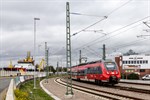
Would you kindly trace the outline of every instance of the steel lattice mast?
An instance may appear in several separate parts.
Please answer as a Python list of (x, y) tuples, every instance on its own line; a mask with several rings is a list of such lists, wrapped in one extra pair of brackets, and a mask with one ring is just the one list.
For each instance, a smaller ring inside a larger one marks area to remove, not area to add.
[(66, 89), (67, 87), (66, 94), (66, 95), (70, 95), (69, 94), (73, 95), (72, 86), (72, 79), (71, 64), (71, 42), (70, 27), (70, 13), (69, 6), (69, 2), (67, 2), (66, 5), (66, 63), (67, 69), (70, 69), (70, 73), (69, 74), (67, 70), (67, 76), (70, 76), (70, 80), (68, 77), (67, 79), (67, 86)]

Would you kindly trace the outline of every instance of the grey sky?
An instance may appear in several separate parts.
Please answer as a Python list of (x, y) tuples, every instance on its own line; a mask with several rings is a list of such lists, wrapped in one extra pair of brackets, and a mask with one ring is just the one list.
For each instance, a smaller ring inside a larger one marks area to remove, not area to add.
[[(148, 27), (141, 22), (146, 21), (150, 21), (150, 17), (146, 18), (144, 17), (150, 16), (150, 0), (89, 0), (28, 0), (0, 0), (0, 30), (1, 28), (0, 35), (0, 59), (1, 66), (8, 65), (10, 59), (14, 60), (13, 61), (13, 65), (17, 63), (16, 61), (25, 57), (27, 51), (31, 51), (31, 54), (33, 54), (33, 18), (37, 17), (41, 19), (37, 22), (37, 35), (36, 33), (37, 40), (37, 44), (36, 48), (38, 57), (37, 57), (39, 61), (44, 55), (44, 42), (48, 42), (48, 45), (50, 49), (50, 64), (55, 66), (58, 60), (63, 62), (63, 66), (65, 66), (65, 54), (66, 24), (65, 20), (66, 14), (66, 1), (70, 1), (70, 11), (73, 12), (91, 15), (102, 16), (108, 16), (108, 18), (95, 25), (86, 30), (103, 30), (103, 33), (110, 34), (105, 36), (101, 33), (96, 33), (88, 31), (80, 33), (72, 37), (72, 59), (74, 65), (78, 61), (79, 51), (81, 49), (84, 56), (88, 57), (88, 61), (99, 59), (100, 55), (102, 52), (102, 44), (106, 43), (107, 53), (110, 54), (114, 53), (114, 51), (123, 53), (128, 51), (126, 50), (132, 49), (137, 52), (146, 51), (150, 51), (149, 43), (150, 37), (141, 38), (137, 38), (138, 35), (145, 34), (150, 34), (149, 32), (143, 31), (143, 29), (148, 29)], [(71, 15), (71, 34), (75, 33), (103, 18), (104, 17), (93, 17), (77, 15)], [(137, 23), (125, 28), (118, 31), (113, 32), (113, 31), (123, 27), (144, 18), (146, 19), (140, 21)], [(126, 3), (127, 1), (128, 3), (122, 7), (120, 6)], [(119, 7), (120, 8), (112, 12), (112, 11)], [(40, 47), (37, 45), (41, 45)], [(107, 14), (112, 13), (109, 15)]]

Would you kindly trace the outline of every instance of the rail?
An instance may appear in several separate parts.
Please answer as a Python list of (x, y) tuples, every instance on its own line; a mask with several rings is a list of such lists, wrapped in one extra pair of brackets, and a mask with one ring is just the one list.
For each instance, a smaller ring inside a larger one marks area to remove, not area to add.
[[(138, 98), (125, 95), (121, 94), (123, 95), (119, 94), (110, 92), (102, 90), (95, 89), (88, 87), (83, 86), (75, 84), (73, 84), (73, 88), (78, 90), (81, 91), (91, 94), (96, 95), (94, 96), (99, 96), (104, 98), (116, 100), (125, 99), (140, 100), (144, 100), (139, 98)], [(56, 81), (57, 82), (62, 85), (66, 85), (65, 81), (61, 80), (59, 82), (57, 78)]]

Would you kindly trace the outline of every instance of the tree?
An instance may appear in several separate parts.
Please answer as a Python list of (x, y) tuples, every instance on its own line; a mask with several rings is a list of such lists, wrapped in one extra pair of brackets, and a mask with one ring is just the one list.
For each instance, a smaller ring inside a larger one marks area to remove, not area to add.
[(39, 64), (36, 64), (35, 67), (37, 71), (39, 67)]
[(58, 69), (58, 73), (59, 72), (63, 71), (62, 67), (56, 67), (56, 72)]
[[(56, 72), (56, 71), (53, 66), (48, 66), (48, 70), (50, 73), (50, 71), (54, 73)], [(44, 69), (46, 72), (47, 68), (47, 67), (45, 67)]]
[(134, 52), (131, 48), (129, 51), (123, 54), (124, 55), (138, 55), (138, 53)]
[(66, 72), (67, 72), (67, 68), (65, 67), (63, 67), (63, 71)]

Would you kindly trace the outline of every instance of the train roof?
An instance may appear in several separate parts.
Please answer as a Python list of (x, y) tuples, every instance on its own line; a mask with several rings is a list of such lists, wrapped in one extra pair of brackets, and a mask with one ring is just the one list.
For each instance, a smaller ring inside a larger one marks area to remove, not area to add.
[(101, 60), (93, 61), (89, 62), (76, 65), (71, 67), (72, 68), (78, 66), (87, 65), (88, 64), (92, 64), (100, 62), (112, 62), (112, 60), (111, 59), (107, 59), (105, 60)]
[(73, 67), (80, 66), (90, 64), (99, 63), (97, 62), (102, 62), (102, 60), (96, 60), (98, 61), (93, 61), (85, 63), (79, 64), (71, 67)]

